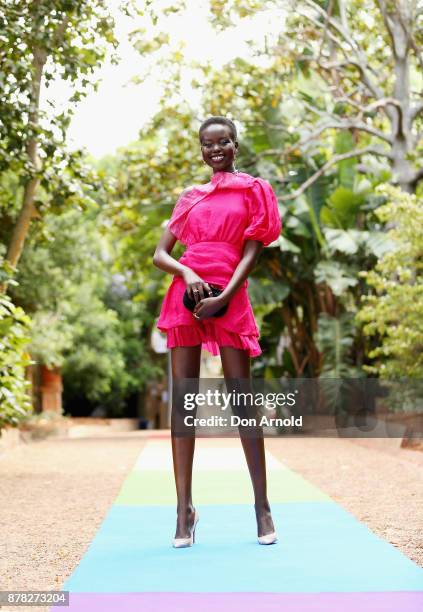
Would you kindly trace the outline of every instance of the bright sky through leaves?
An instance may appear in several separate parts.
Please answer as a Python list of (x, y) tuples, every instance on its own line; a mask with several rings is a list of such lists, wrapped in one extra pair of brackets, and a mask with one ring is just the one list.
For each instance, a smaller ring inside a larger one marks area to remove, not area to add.
[[(138, 23), (120, 13), (118, 9), (119, 0), (108, 0), (115, 16), (117, 37), (120, 42), (118, 53), (121, 59), (117, 66), (107, 62), (100, 72), (102, 81), (97, 92), (91, 92), (78, 106), (68, 132), (70, 147), (86, 147), (91, 154), (97, 157), (114, 152), (116, 148), (136, 139), (140, 128), (156, 112), (161, 90), (153, 76), (140, 85), (130, 83), (131, 78), (140, 73), (151, 58), (143, 58), (133, 48), (129, 38), (129, 33), (139, 27)], [(207, 1), (187, 1), (189, 8), (183, 16), (178, 15), (167, 18), (167, 28), (171, 36), (172, 43), (183, 40), (185, 45), (184, 52), (188, 59), (208, 60), (212, 67), (218, 67), (236, 56), (246, 57), (251, 53), (247, 40), (261, 41), (266, 33), (277, 33), (282, 27), (280, 12), (275, 20), (275, 14), (271, 11), (257, 15), (253, 18), (243, 19), (237, 27), (217, 35), (207, 21)], [(69, 93), (69, 87), (65, 82), (56, 83), (43, 93), (58, 103), (65, 103)], [(191, 101), (195, 101), (195, 92), (187, 88), (186, 98)]]

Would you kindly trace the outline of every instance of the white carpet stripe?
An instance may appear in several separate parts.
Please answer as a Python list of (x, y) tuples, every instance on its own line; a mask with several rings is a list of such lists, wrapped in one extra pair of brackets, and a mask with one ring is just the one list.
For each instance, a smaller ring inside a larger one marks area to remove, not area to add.
[[(245, 470), (247, 466), (244, 454), (240, 442), (238, 447), (233, 446), (208, 448), (201, 446), (201, 441), (197, 439), (194, 455), (194, 470)], [(171, 444), (170, 440), (165, 442), (161, 441), (149, 441), (141, 452), (135, 465), (133, 470), (173, 470), (173, 466)], [(287, 468), (268, 451), (266, 451), (266, 465), (268, 470), (282, 470)]]

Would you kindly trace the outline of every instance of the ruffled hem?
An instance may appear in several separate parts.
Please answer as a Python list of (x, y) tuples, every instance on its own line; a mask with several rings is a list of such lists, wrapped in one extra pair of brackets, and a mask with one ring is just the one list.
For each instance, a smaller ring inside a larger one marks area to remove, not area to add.
[(181, 325), (163, 330), (167, 335), (167, 348), (173, 348), (179, 346), (194, 346), (201, 343), (203, 349), (215, 356), (220, 355), (219, 346), (230, 346), (239, 349), (248, 351), (250, 357), (254, 357), (263, 353), (258, 342), (257, 336), (241, 335), (227, 330), (210, 322), (203, 320), (200, 325)]

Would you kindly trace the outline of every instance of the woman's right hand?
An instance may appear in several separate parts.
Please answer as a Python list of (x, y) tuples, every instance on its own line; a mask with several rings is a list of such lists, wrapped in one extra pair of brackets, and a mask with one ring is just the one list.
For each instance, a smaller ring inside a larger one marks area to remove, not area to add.
[(183, 279), (186, 285), (187, 289), (188, 296), (196, 302), (196, 305), (201, 300), (212, 295), (211, 289), (208, 283), (206, 282), (191, 269), (190, 268), (186, 268), (183, 273)]

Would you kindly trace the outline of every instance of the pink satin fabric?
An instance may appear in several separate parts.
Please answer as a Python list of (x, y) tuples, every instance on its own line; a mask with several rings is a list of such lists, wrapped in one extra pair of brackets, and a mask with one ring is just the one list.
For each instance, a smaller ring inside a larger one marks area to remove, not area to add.
[[(214, 174), (209, 183), (186, 190), (177, 201), (167, 227), (186, 248), (179, 261), (192, 269), (205, 281), (223, 287), (228, 284), (241, 258), (246, 240), (259, 240), (266, 246), (279, 237), (282, 226), (275, 195), (271, 186), (267, 181), (241, 172), (233, 173), (220, 171)], [(231, 346), (245, 350), (253, 357), (262, 353), (258, 340), (260, 336), (247, 291), (247, 279), (230, 300), (227, 312), (221, 317), (198, 320), (183, 306), (182, 299), (186, 286), (181, 276), (174, 276), (163, 301), (157, 327), (167, 333), (167, 347), (200, 345), (214, 355), (219, 354), (219, 346)]]

